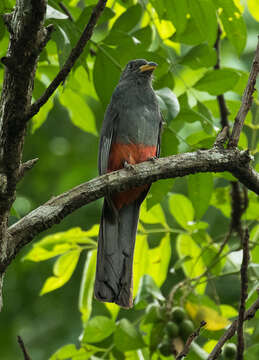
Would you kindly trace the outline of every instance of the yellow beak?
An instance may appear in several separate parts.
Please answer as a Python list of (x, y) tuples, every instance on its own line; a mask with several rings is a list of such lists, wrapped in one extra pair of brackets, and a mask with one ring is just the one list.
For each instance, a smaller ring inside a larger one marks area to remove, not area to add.
[(148, 63), (139, 67), (140, 71), (140, 72), (151, 71), (153, 71), (157, 66), (157, 64), (155, 63)]

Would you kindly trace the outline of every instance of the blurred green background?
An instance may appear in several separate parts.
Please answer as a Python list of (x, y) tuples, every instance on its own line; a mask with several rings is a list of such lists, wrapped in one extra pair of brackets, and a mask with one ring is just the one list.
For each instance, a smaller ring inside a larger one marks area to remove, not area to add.
[[(54, 260), (37, 263), (22, 260), (23, 256), (27, 253), (31, 245), (27, 245), (8, 268), (5, 278), (4, 295), (4, 307), (0, 315), (0, 358), (5, 360), (22, 359), (21, 351), (17, 343), (17, 335), (21, 335), (24, 340), (33, 360), (45, 360), (58, 348), (67, 343), (79, 343), (78, 338), (82, 329), (80, 314), (77, 307), (79, 286), (86, 254), (82, 253), (78, 266), (70, 281), (60, 289), (42, 296), (39, 293), (46, 278), (51, 275)], [(25, 177), (18, 186), (15, 208), (21, 217), (50, 198), (94, 177), (97, 176), (97, 159), (98, 137), (88, 133), (75, 126), (70, 120), (68, 110), (55, 98), (53, 107), (49, 112), (43, 125), (32, 134), (29, 128), (25, 144), (24, 161), (34, 158), (39, 157), (38, 163)], [(233, 47), (225, 38), (222, 42), (222, 66), (228, 66), (249, 71), (255, 49), (259, 27), (257, 23), (246, 10), (244, 16), (248, 31), (247, 44), (245, 49), (240, 58), (233, 56)], [(99, 222), (102, 200), (98, 200), (78, 210), (63, 220), (61, 224), (57, 225), (34, 240), (37, 241), (47, 234), (66, 230), (75, 227), (80, 227), (84, 230)], [(215, 237), (228, 229), (227, 221), (220, 211), (210, 207), (205, 216), (211, 225), (210, 231)], [(175, 274), (170, 274), (162, 289), (166, 292), (183, 274), (179, 269)], [(99, 130), (103, 117), (104, 109), (100, 104), (93, 104), (97, 127)], [(187, 193), (186, 179), (175, 180), (173, 191), (183, 193)], [(100, 314), (108, 312), (103, 305), (94, 301), (94, 312)], [(237, 302), (239, 288), (232, 290), (231, 298), (227, 298), (224, 302)], [(173, 255), (170, 263), (175, 263), (174, 244), (172, 240)], [(134, 316), (134, 312), (130, 310), (126, 316), (130, 318)], [(11, 216), (10, 223), (17, 221), (16, 216)], [(3, 52), (7, 42), (2, 41), (3, 47), (1, 51)]]

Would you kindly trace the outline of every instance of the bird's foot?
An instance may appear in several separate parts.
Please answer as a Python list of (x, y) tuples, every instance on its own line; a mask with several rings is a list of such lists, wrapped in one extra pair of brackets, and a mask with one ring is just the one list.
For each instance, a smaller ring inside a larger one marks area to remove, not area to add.
[(133, 170), (134, 168), (134, 166), (126, 161), (124, 161), (123, 166), (125, 169), (129, 170)]
[(147, 159), (149, 161), (155, 162), (154, 161), (158, 159), (158, 157), (156, 156), (154, 156)]

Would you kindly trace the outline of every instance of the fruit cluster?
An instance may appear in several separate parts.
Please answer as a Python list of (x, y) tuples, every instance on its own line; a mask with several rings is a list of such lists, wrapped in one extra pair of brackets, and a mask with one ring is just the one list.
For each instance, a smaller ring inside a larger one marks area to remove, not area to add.
[(185, 342), (189, 336), (193, 333), (194, 329), (194, 325), (192, 321), (188, 319), (185, 311), (182, 307), (176, 306), (172, 308), (170, 312), (163, 306), (159, 306), (158, 304), (151, 304), (147, 307), (146, 312), (145, 323), (154, 323), (151, 333), (150, 340), (150, 348), (152, 352), (158, 349), (163, 356), (168, 356), (172, 355), (173, 350), (172, 343), (175, 338), (180, 338)]

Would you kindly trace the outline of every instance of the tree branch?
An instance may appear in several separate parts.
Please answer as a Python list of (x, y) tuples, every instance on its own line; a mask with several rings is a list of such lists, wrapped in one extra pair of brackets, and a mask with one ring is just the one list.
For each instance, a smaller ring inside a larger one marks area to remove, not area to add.
[[(16, 0), (16, 4), (13, 13), (4, 16), (4, 20), (11, 35), (8, 50), (6, 56), (1, 60), (5, 66), (4, 81), (0, 101), (0, 263), (5, 262), (8, 257), (8, 251), (10, 238), (7, 233), (7, 227), (10, 209), (15, 198), (16, 186), (20, 178), (20, 172), (23, 147), (26, 130), (26, 124), (24, 120), (25, 115), (30, 107), (34, 82), (34, 78), (39, 55), (42, 49), (46, 44), (50, 36), (51, 28), (44, 28), (44, 22), (47, 0)], [(0, 290), (2, 287), (3, 276), (0, 276)], [(1, 293), (0, 293), (0, 309), (2, 304)]]
[(17, 336), (17, 340), (20, 347), (22, 351), (24, 358), (24, 360), (31, 360), (31, 359), (27, 351), (24, 343), (21, 337), (19, 336)]
[[(222, 129), (226, 127), (227, 127), (227, 135), (229, 138), (229, 125), (228, 118), (229, 112), (226, 104), (225, 99), (223, 94), (217, 96), (217, 99), (219, 107), (220, 113), (221, 125)], [(214, 47), (216, 51), (217, 57), (217, 61), (214, 67), (215, 70), (220, 69), (220, 37), (222, 32), (219, 24), (218, 26), (218, 32), (216, 41)]]
[[(36, 235), (58, 223), (65, 217), (81, 207), (104, 196), (109, 193), (126, 190), (144, 184), (151, 183), (160, 179), (179, 177), (200, 172), (217, 172), (230, 171), (242, 181), (250, 185), (251, 189), (259, 194), (259, 174), (252, 169), (248, 165), (250, 158), (247, 152), (235, 149), (231, 150), (214, 148), (213, 149), (181, 154), (142, 163), (133, 166), (130, 170), (124, 169), (103, 175), (80, 185), (60, 195), (53, 198), (27, 215), (10, 227), (8, 232), (12, 239), (9, 243), (9, 247), (8, 251), (9, 255), (8, 260), (4, 262), (0, 266), (0, 272), (4, 270), (23, 246), (30, 242)], [(252, 180), (247, 178), (252, 175)]]
[[(222, 348), (226, 341), (233, 337), (237, 329), (238, 324), (238, 320), (235, 320), (221, 337), (210, 354), (207, 360), (216, 360), (220, 353)], [(254, 317), (256, 312), (259, 308), (259, 296), (257, 299), (251, 307), (245, 312), (244, 317), (244, 321), (249, 320)], [(259, 294), (259, 289), (257, 291)]]
[(245, 310), (245, 305), (248, 294), (248, 277), (247, 273), (249, 262), (249, 233), (247, 227), (244, 234), (244, 235), (241, 239), (243, 250), (243, 258), (241, 268), (241, 297), (239, 311), (237, 330), (238, 341), (237, 354), (237, 360), (242, 360), (243, 358), (244, 349), (245, 345), (244, 343), (243, 326)]
[(192, 343), (200, 334), (200, 329), (206, 325), (206, 323), (205, 321), (201, 321), (200, 325), (188, 338), (186, 342), (182, 351), (176, 356), (176, 360), (180, 360), (188, 355)]
[(95, 26), (106, 5), (107, 0), (99, 0), (96, 6), (93, 11), (91, 16), (81, 36), (76, 45), (72, 50), (68, 58), (63, 67), (59, 72), (51, 83), (40, 98), (32, 104), (26, 115), (26, 119), (27, 121), (32, 117), (39, 112), (40, 108), (45, 104), (55, 91), (58, 87), (66, 78), (74, 65), (76, 61), (82, 53), (87, 43), (91, 37)]
[(248, 112), (251, 107), (253, 98), (253, 93), (255, 90), (255, 86), (256, 80), (259, 70), (259, 37), (258, 41), (254, 59), (252, 65), (247, 85), (243, 94), (241, 106), (235, 120), (233, 128), (228, 146), (230, 148), (237, 147), (239, 139), (244, 123), (244, 121)]

